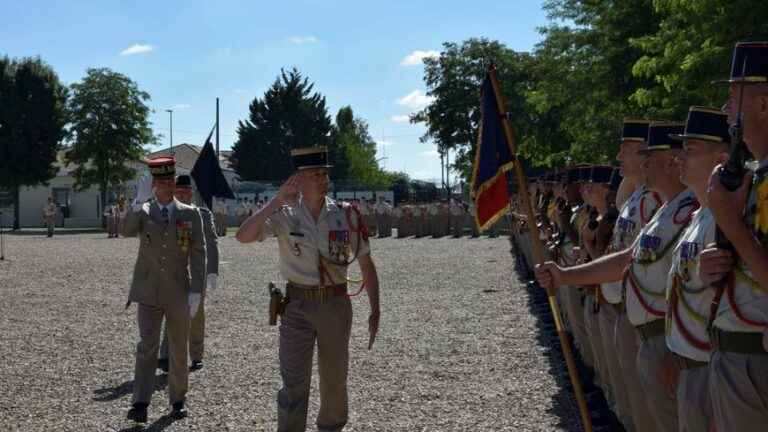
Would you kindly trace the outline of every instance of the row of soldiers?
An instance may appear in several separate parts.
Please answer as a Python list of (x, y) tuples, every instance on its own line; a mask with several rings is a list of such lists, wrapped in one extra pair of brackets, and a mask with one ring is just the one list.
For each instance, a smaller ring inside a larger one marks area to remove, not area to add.
[[(528, 190), (539, 214), (534, 231), (517, 205), (514, 239), (518, 250), (531, 264), (531, 234), (546, 240), (548, 261), (535, 267), (537, 282), (557, 297), (583, 362), (594, 371), (595, 382), (600, 386), (623, 429), (630, 431), (760, 431), (768, 429), (768, 196), (768, 42), (736, 44), (730, 80), (730, 95), (723, 109), (691, 107), (686, 123), (625, 119), (618, 158), (620, 168), (576, 166), (534, 182)], [(721, 168), (731, 161), (728, 172), (742, 170), (731, 190), (722, 185), (729, 179)], [(755, 159), (748, 164), (737, 160), (742, 143)]]

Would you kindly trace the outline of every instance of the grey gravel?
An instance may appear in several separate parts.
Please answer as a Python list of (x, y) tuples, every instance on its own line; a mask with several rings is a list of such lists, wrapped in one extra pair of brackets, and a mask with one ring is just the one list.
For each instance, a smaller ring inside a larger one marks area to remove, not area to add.
[[(351, 362), (349, 431), (541, 431), (578, 430), (578, 415), (564, 387), (562, 361), (549, 346), (557, 340), (539, 330), (534, 312), (529, 295), (514, 275), (508, 240), (500, 239), (374, 239), (372, 246), (382, 285), (382, 329), (373, 351), (367, 351), (367, 298), (363, 295), (353, 299), (354, 315)], [(138, 244), (135, 239), (107, 239), (105, 234), (42, 236), (6, 236), (6, 261), (0, 261), (0, 423), (5, 431), (141, 431), (123, 417), (130, 406), (135, 343), (138, 339), (134, 307), (123, 311)], [(189, 418), (170, 422), (164, 382), (160, 380), (150, 408), (149, 430), (182, 431), (248, 431), (275, 430), (275, 395), (280, 386), (277, 359), (277, 328), (267, 326), (267, 282), (277, 279), (276, 241), (244, 246), (229, 236), (221, 239), (222, 266), (219, 289), (208, 296), (205, 368), (190, 375)], [(316, 374), (308, 424), (313, 426), (318, 407)]]

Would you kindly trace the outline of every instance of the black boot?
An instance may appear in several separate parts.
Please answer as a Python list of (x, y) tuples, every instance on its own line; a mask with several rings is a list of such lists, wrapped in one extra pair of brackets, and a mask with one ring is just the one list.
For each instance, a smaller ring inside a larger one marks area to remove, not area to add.
[(132, 420), (137, 423), (147, 423), (147, 409), (148, 405), (144, 403), (135, 403), (132, 408), (128, 411), (127, 415), (127, 419)]
[(160, 369), (163, 373), (167, 374), (169, 371), (169, 360), (166, 358), (160, 358), (162, 359), (158, 359), (158, 369)]
[(181, 419), (187, 417), (188, 413), (184, 406), (186, 402), (182, 401), (172, 403), (172, 408), (171, 417), (176, 420)]

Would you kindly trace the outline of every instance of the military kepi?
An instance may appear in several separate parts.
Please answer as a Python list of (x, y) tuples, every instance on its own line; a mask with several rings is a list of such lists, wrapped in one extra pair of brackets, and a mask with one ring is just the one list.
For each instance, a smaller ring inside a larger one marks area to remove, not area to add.
[(176, 177), (176, 181), (175, 183), (177, 187), (191, 187), (192, 185), (191, 177), (188, 175), (180, 175)]
[(636, 119), (625, 119), (623, 123), (622, 134), (621, 140), (636, 141), (640, 141), (645, 142), (648, 135), (648, 129), (651, 122), (650, 120)]
[(311, 147), (307, 148), (299, 148), (291, 150), (291, 158), (294, 169), (299, 170), (314, 168), (330, 168), (333, 166), (328, 163), (328, 152), (326, 147)]
[(768, 42), (738, 42), (735, 47), (732, 60), (732, 65), (730, 78), (726, 80), (715, 81), (721, 83), (741, 83), (745, 84), (754, 83), (768, 83)]
[(682, 142), (671, 138), (670, 135), (679, 134), (684, 134), (685, 123), (667, 122), (653, 122), (649, 127), (648, 132), (647, 147), (639, 151), (641, 153), (646, 153), (654, 151), (680, 149), (682, 148)]
[(147, 166), (152, 176), (156, 179), (175, 179), (175, 159), (172, 157), (157, 157), (147, 160)]
[(690, 108), (684, 132), (683, 134), (672, 134), (671, 138), (679, 140), (694, 139), (722, 143), (730, 143), (731, 138), (726, 114), (714, 108), (710, 108), (694, 106)]

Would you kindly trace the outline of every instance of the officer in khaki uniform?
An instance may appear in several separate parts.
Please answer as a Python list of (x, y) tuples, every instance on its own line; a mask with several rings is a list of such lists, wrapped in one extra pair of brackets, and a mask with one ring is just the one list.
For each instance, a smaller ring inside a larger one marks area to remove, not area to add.
[(128, 418), (140, 423), (147, 422), (147, 410), (155, 384), (155, 374), (163, 317), (167, 321), (170, 350), (170, 372), (168, 382), (168, 393), (174, 419), (186, 416), (185, 402), (188, 386), (187, 347), (189, 334), (190, 316), (195, 314), (199, 306), (205, 275), (205, 243), (200, 215), (197, 210), (173, 199), (175, 166), (174, 158), (162, 157), (148, 160), (148, 167), (153, 176), (151, 182), (146, 176), (140, 180), (136, 199), (127, 214), (123, 229), (124, 237), (138, 237), (140, 244), (128, 301), (138, 303), (137, 317), (140, 339), (136, 350), (133, 407), (128, 413)]
[(674, 162), (675, 151), (680, 148), (680, 142), (672, 140), (668, 135), (683, 133), (683, 126), (679, 124), (653, 123), (649, 126), (647, 147), (639, 151), (643, 154), (643, 171), (648, 187), (659, 193), (664, 201), (662, 207), (640, 231), (638, 238), (629, 249), (604, 256), (588, 264), (563, 270), (550, 262), (536, 268), (537, 278), (542, 285), (550, 290), (564, 284), (584, 285), (624, 280), (627, 316), (640, 340), (636, 361), (636, 365), (645, 401), (655, 425), (648, 429), (639, 430), (676, 431), (678, 422), (674, 383), (670, 380), (677, 368), (665, 342), (664, 333), (664, 318), (666, 311), (666, 277), (671, 267), (672, 249), (698, 206), (692, 191), (679, 182), (679, 168)]
[[(215, 231), (213, 212), (206, 208), (192, 205), (193, 191), (191, 178), (187, 175), (179, 175), (176, 180), (175, 196), (177, 200), (198, 210), (201, 216), (206, 246), (206, 284), (202, 294), (200, 306), (196, 314), (192, 317), (189, 338), (189, 353), (191, 361), (190, 371), (202, 369), (203, 365), (205, 326), (205, 301), (208, 292), (216, 289), (218, 280), (219, 258), (218, 240)], [(168, 336), (166, 327), (164, 331), (158, 363), (160, 368), (166, 372), (168, 371)]]
[(54, 235), (55, 227), (55, 219), (57, 212), (57, 208), (54, 202), (52, 197), (48, 197), (48, 203), (43, 207), (42, 214), (42, 218), (47, 229), (47, 237), (51, 237)]
[(706, 189), (711, 174), (716, 164), (727, 162), (730, 139), (727, 115), (713, 108), (691, 107), (686, 125), (685, 134), (675, 137), (684, 140), (684, 149), (679, 158), (681, 167), (681, 180), (694, 191), (702, 206), (694, 215), (692, 221), (683, 233), (673, 252), (672, 266), (668, 277), (667, 288), (668, 307), (666, 317), (666, 342), (680, 370), (677, 389), (679, 432), (710, 431), (712, 415), (712, 405), (708, 390), (709, 361), (711, 349), (707, 326), (714, 290), (702, 282), (698, 271), (699, 253), (715, 241), (715, 222), (706, 203)]
[(282, 185), (276, 198), (242, 225), (235, 238), (241, 242), (263, 241), (270, 234), (276, 235), (279, 247), (281, 274), (288, 282), (286, 287), (288, 302), (281, 316), (279, 357), (283, 386), (278, 395), (278, 430), (282, 432), (304, 431), (306, 426), (314, 346), (317, 345), (320, 382), (320, 408), (316, 424), (319, 431), (341, 431), (348, 421), (347, 379), (349, 362), (349, 346), (352, 318), (352, 307), (347, 292), (347, 266), (358, 260), (370, 303), (369, 331), (370, 337), (368, 347), (372, 347), (379, 325), (379, 294), (378, 279), (362, 217), (354, 208), (337, 202), (326, 196), (329, 182), (326, 148), (305, 148), (292, 151), (293, 166), (299, 171)]
[(729, 122), (742, 127), (744, 143), (758, 163), (757, 169), (747, 177), (736, 191), (730, 192), (720, 183), (719, 174), (711, 176), (707, 192), (707, 202), (717, 224), (733, 245), (735, 253), (711, 247), (701, 253), (699, 274), (704, 283), (725, 282), (717, 288), (721, 294), (711, 324), (710, 339), (713, 345), (709, 365), (709, 387), (713, 408), (713, 420), (718, 431), (764, 431), (768, 422), (768, 273), (768, 169), (768, 54), (768, 42), (741, 42), (735, 46), (730, 80), (730, 98), (727, 107)]

